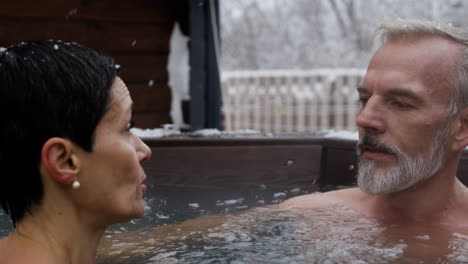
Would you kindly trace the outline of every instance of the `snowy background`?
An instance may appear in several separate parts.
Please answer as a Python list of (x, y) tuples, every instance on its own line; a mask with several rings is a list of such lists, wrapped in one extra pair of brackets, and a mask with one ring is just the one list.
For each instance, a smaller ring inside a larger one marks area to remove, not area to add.
[(220, 7), (222, 51), (222, 70), (292, 69), (307, 69), (336, 67), (345, 68), (366, 68), (372, 52), (371, 41), (373, 30), (384, 20), (400, 18), (425, 19), (449, 23), (468, 28), (468, 1), (456, 0), (220, 0)]

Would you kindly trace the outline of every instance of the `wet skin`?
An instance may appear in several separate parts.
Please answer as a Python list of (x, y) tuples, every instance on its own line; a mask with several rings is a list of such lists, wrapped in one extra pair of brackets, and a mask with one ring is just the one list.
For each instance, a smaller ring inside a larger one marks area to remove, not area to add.
[(128, 89), (121, 79), (117, 77), (111, 89), (112, 102), (108, 111), (96, 128), (95, 144), (92, 152), (81, 151), (79, 154), (82, 166), (78, 179), (82, 187), (76, 191), (78, 206), (82, 207), (85, 213), (103, 216), (97, 221), (102, 221), (102, 225), (128, 221), (135, 218), (141, 218), (144, 213), (144, 207), (142, 196), (147, 187), (143, 183), (147, 177), (141, 166), (142, 162), (150, 158), (151, 154), (149, 147), (130, 131), (131, 126), (132, 102)]
[[(446, 120), (446, 108), (454, 91), (446, 77), (448, 72), (455, 72), (455, 63), (459, 53), (454, 51), (455, 44), (441, 38), (422, 38), (411, 40), (398, 40), (387, 43), (378, 50), (370, 62), (367, 73), (358, 90), (361, 106), (357, 119), (359, 134), (370, 133), (377, 135), (380, 139), (394, 145), (403, 152), (413, 156), (419, 153), (426, 152), (432, 143), (435, 135)], [(395, 165), (396, 160), (393, 154), (366, 145), (362, 154), (364, 158), (377, 161), (377, 168), (386, 169)]]

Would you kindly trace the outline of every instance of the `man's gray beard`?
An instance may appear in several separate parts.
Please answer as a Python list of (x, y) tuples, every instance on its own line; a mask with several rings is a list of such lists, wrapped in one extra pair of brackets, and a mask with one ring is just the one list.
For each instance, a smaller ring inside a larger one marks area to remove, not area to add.
[[(445, 161), (445, 150), (444, 145), (448, 132), (448, 126), (442, 126), (434, 138), (434, 142), (425, 154), (423, 153), (414, 157), (408, 155), (402, 152), (396, 147), (388, 143), (383, 142), (375, 135), (368, 134), (360, 137), (357, 150), (358, 154), (358, 165), (357, 182), (361, 190), (369, 194), (382, 194), (400, 191), (408, 188), (423, 180), (431, 178), (437, 171), (441, 169)], [(362, 150), (360, 146), (364, 137), (371, 137), (379, 146), (383, 147), (395, 156), (397, 160), (397, 164), (386, 171), (376, 171), (376, 160), (369, 160), (362, 157)]]

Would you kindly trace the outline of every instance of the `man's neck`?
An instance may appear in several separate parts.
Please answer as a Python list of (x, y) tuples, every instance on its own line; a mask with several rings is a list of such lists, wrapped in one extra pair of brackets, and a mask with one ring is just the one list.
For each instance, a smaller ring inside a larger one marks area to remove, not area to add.
[(442, 224), (452, 225), (454, 220), (461, 214), (465, 214), (466, 210), (460, 211), (461, 208), (468, 209), (468, 195), (466, 187), (455, 177), (455, 169), (451, 170), (447, 169), (440, 171), (429, 179), (419, 183), (414, 186), (403, 191), (392, 193), (372, 196), (370, 200), (370, 214), (375, 217), (382, 220), (395, 223), (409, 223)]

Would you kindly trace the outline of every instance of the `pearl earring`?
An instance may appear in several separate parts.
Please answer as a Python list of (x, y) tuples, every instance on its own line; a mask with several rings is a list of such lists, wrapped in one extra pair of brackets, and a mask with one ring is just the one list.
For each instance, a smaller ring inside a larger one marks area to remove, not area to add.
[(75, 189), (75, 190), (79, 188), (80, 188), (80, 183), (76, 180), (74, 180), (72, 184), (73, 189)]

